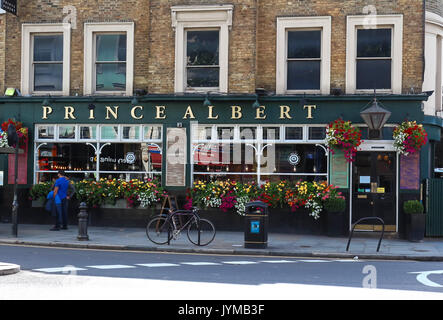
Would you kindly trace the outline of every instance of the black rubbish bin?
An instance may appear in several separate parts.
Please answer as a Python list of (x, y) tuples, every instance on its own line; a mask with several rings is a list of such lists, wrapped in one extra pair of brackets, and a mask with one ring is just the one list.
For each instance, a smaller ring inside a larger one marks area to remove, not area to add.
[(245, 215), (245, 223), (244, 246), (246, 248), (254, 248), (263, 249), (267, 247), (268, 237), (268, 225), (269, 223), (268, 206), (267, 204), (261, 201), (254, 201), (246, 204)]

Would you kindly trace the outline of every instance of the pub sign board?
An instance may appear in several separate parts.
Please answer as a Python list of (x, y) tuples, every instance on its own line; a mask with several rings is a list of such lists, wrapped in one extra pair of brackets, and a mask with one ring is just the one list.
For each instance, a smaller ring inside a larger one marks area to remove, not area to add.
[(11, 13), (15, 15), (17, 15), (17, 0), (1, 0), (1, 8), (5, 10), (7, 12)]

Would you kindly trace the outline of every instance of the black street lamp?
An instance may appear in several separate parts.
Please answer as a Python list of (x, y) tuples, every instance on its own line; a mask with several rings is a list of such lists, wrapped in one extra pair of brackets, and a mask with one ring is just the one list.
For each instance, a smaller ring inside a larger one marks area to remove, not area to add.
[(378, 99), (374, 96), (371, 106), (364, 110), (360, 112), (360, 115), (368, 126), (370, 130), (380, 131), (386, 123), (390, 116), (391, 116), (391, 112), (381, 107), (377, 100)]
[(15, 148), (15, 157), (14, 180), (13, 202), (12, 207), (12, 232), (15, 237), (17, 237), (18, 231), (18, 211), (17, 188), (17, 181), (18, 163), (18, 159), (19, 139), (16, 130), (15, 125), (9, 124), (7, 132), (8, 136), (8, 145)]

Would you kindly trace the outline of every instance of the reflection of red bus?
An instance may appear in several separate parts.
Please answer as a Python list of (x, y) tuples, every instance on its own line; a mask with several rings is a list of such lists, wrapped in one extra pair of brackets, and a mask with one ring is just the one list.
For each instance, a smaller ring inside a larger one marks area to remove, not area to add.
[(222, 166), (226, 165), (226, 162), (230, 163), (231, 153), (231, 148), (224, 148), (221, 146), (214, 146), (210, 148), (206, 147), (198, 146), (194, 153), (194, 164), (199, 165), (209, 165), (209, 164), (217, 166)]
[(162, 156), (160, 150), (155, 146), (148, 146), (148, 151), (150, 155), (151, 162), (154, 169), (161, 169), (162, 161)]

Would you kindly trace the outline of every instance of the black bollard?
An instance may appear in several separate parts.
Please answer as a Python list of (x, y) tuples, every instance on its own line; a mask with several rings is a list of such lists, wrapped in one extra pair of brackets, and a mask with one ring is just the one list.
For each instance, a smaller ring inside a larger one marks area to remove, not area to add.
[(89, 239), (87, 232), (88, 223), (88, 219), (87, 206), (85, 202), (81, 202), (79, 207), (80, 211), (78, 215), (79, 220), (78, 231), (78, 235), (77, 239), (81, 241), (88, 241)]

